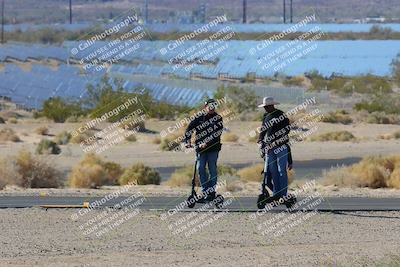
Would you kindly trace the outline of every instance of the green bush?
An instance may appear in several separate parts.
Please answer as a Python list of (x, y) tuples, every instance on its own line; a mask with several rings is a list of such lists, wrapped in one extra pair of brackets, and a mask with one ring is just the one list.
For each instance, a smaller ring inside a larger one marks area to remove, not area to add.
[(63, 123), (68, 118), (74, 115), (78, 116), (84, 113), (82, 109), (81, 108), (80, 104), (76, 103), (70, 103), (65, 100), (64, 100), (59, 97), (55, 97), (57, 98), (51, 98), (47, 100), (44, 102), (42, 111), (40, 113), (41, 116), (44, 116), (48, 118), (53, 120), (55, 122)]
[(5, 124), (5, 120), (1, 117), (0, 118), (0, 124)]
[(39, 154), (60, 154), (61, 152), (61, 150), (59, 146), (54, 142), (50, 140), (44, 139), (42, 139), (38, 145), (36, 149), (36, 153)]
[(161, 180), (161, 178), (158, 172), (152, 168), (145, 165), (141, 163), (133, 164), (130, 168), (126, 169), (122, 175), (119, 179), (119, 184), (121, 185), (125, 185), (129, 183), (136, 183), (139, 185), (143, 185), (152, 184), (159, 185)]
[(380, 94), (380, 93), (375, 95), (371, 98), (369, 100), (365, 100), (358, 103), (354, 106), (354, 109), (358, 111), (365, 110), (369, 112), (369, 113), (376, 112), (384, 112), (388, 114), (400, 114), (400, 96), (396, 95), (394, 95)]

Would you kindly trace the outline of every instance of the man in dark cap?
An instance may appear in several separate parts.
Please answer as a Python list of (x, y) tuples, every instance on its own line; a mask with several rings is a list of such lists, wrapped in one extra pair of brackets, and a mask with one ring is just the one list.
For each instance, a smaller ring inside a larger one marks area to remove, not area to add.
[[(218, 103), (213, 98), (206, 101), (202, 114), (191, 121), (188, 126), (185, 133), (185, 138), (186, 148), (191, 147), (191, 140), (192, 134), (195, 134), (195, 148), (198, 162), (197, 166), (203, 193), (203, 201), (210, 201), (214, 199), (218, 175), (217, 168), (217, 163), (219, 151), (221, 150), (221, 136), (223, 129), (223, 119), (215, 110)], [(206, 165), (209, 169), (207, 174)]]

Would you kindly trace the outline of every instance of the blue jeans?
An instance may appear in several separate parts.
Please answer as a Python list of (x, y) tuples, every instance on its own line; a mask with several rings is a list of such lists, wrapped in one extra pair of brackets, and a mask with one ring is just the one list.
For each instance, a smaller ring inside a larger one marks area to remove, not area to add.
[[(212, 192), (215, 192), (218, 174), (217, 171), (217, 162), (219, 151), (209, 151), (211, 152), (206, 152), (200, 153), (197, 155), (198, 165), (197, 163), (198, 168), (198, 172), (200, 177), (200, 181), (202, 188), (204, 194), (208, 194)], [(209, 174), (207, 173), (206, 166), (207, 166)]]
[(272, 179), (273, 187), (273, 195), (281, 197), (283, 196), (287, 196), (288, 188), (288, 176), (287, 172), (288, 158), (288, 149), (284, 144), (283, 146), (269, 150), (266, 159), (268, 165), (267, 168), (267, 172), (263, 175), (271, 175)]

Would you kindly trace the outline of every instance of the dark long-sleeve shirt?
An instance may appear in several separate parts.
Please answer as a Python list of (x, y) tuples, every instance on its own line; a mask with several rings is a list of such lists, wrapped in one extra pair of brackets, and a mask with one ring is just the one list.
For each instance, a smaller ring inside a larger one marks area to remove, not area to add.
[(265, 113), (263, 117), (263, 121), (261, 126), (260, 131), (258, 142), (264, 142), (267, 149), (272, 149), (283, 145), (288, 143), (289, 141), (290, 124), (289, 120), (282, 110), (277, 109), (273, 110), (275, 111), (269, 113)]
[[(221, 137), (223, 129), (223, 119), (217, 112), (210, 114), (202, 115), (192, 120), (189, 124), (186, 130), (185, 135), (185, 142), (189, 143), (193, 133), (195, 135), (195, 144), (196, 152), (201, 153), (211, 151), (221, 151)], [(200, 149), (199, 144), (205, 144), (205, 147)]]

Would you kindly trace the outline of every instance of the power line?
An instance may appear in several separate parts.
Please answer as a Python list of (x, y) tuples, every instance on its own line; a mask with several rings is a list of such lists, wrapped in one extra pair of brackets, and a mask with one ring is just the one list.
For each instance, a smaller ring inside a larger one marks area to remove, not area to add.
[(285, 25), (286, 21), (286, 0), (283, 0), (283, 22)]

